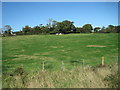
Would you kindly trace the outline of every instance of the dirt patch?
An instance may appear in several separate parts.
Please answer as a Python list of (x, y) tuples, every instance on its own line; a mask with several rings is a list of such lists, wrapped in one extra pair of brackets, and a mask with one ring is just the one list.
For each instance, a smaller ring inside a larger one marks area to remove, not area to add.
[(105, 47), (107, 46), (97, 45), (88, 45), (85, 47)]
[(34, 53), (33, 55), (37, 56), (42, 55), (41, 53)]
[(16, 60), (29, 59), (38, 59), (38, 57), (37, 56), (27, 55), (15, 55), (15, 56), (19, 57), (11, 60)]
[(52, 48), (59, 48), (56, 46), (49, 46)]
[(48, 47), (55, 48), (63, 48), (65, 46), (50, 46)]
[(59, 51), (65, 52), (65, 50), (61, 50)]
[(51, 51), (47, 52), (45, 52), (39, 53), (34, 53), (33, 55), (37, 56), (46, 55), (50, 55)]
[(42, 56), (41, 55), (40, 60), (45, 60), (52, 61), (57, 60), (53, 57), (48, 57)]
[(38, 59), (43, 60), (52, 60), (50, 61), (55, 60), (57, 60), (55, 58), (51, 57), (41, 56), (29, 55), (15, 55), (15, 56), (19, 57), (11, 60), (26, 60), (24, 59), (29, 60), (31, 59), (34, 60)]

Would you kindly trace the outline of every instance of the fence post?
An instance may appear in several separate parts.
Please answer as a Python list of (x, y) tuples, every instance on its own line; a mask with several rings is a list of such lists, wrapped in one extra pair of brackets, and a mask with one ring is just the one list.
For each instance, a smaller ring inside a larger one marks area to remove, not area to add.
[(104, 56), (102, 56), (102, 66), (104, 66)]
[(65, 71), (64, 62), (62, 60), (62, 71)]

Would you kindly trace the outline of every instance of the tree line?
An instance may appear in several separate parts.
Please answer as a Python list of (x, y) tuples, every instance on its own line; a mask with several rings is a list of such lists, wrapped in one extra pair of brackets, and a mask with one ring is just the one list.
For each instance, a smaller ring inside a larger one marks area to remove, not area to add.
[(33, 27), (33, 28), (27, 25), (22, 28), (22, 30), (14, 32), (12, 32), (12, 29), (10, 25), (5, 25), (3, 29), (2, 28), (2, 32), (3, 36), (10, 35), (15, 35), (13, 34), (18, 35), (27, 35), (42, 34), (54, 34), (59, 33), (57, 34), (61, 33), (63, 34), (78, 33), (119, 33), (120, 31), (120, 26), (107, 25), (109, 26), (107, 27), (102, 26), (104, 27), (96, 27), (92, 28), (94, 27), (90, 24), (86, 24), (81, 27), (76, 27), (74, 24), (74, 22), (67, 20), (65, 20), (61, 22), (57, 22), (56, 20), (50, 19), (49, 20), (48, 25), (47, 23), (44, 27), (43, 24), (39, 24), (39, 25)]

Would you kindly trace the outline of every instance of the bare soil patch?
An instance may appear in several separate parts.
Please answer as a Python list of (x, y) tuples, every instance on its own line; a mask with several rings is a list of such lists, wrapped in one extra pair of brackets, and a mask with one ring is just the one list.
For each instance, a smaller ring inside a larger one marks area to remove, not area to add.
[(41, 56), (29, 55), (15, 55), (15, 56), (19, 57), (11, 60), (26, 60), (24, 59), (28, 60), (33, 59), (34, 60), (38, 59), (43, 60), (52, 60), (50, 61), (55, 60), (57, 60), (53, 57), (51, 57)]
[(105, 47), (107, 46), (97, 45), (88, 45), (85, 47)]
[(48, 47), (55, 48), (63, 48), (65, 46), (50, 46)]

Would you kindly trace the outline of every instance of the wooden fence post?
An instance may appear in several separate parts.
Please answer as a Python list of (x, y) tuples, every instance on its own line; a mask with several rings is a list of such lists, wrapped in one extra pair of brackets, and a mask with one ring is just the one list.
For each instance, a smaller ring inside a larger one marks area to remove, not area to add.
[(64, 62), (62, 60), (62, 71), (65, 71)]
[(102, 66), (104, 66), (104, 56), (102, 56)]

